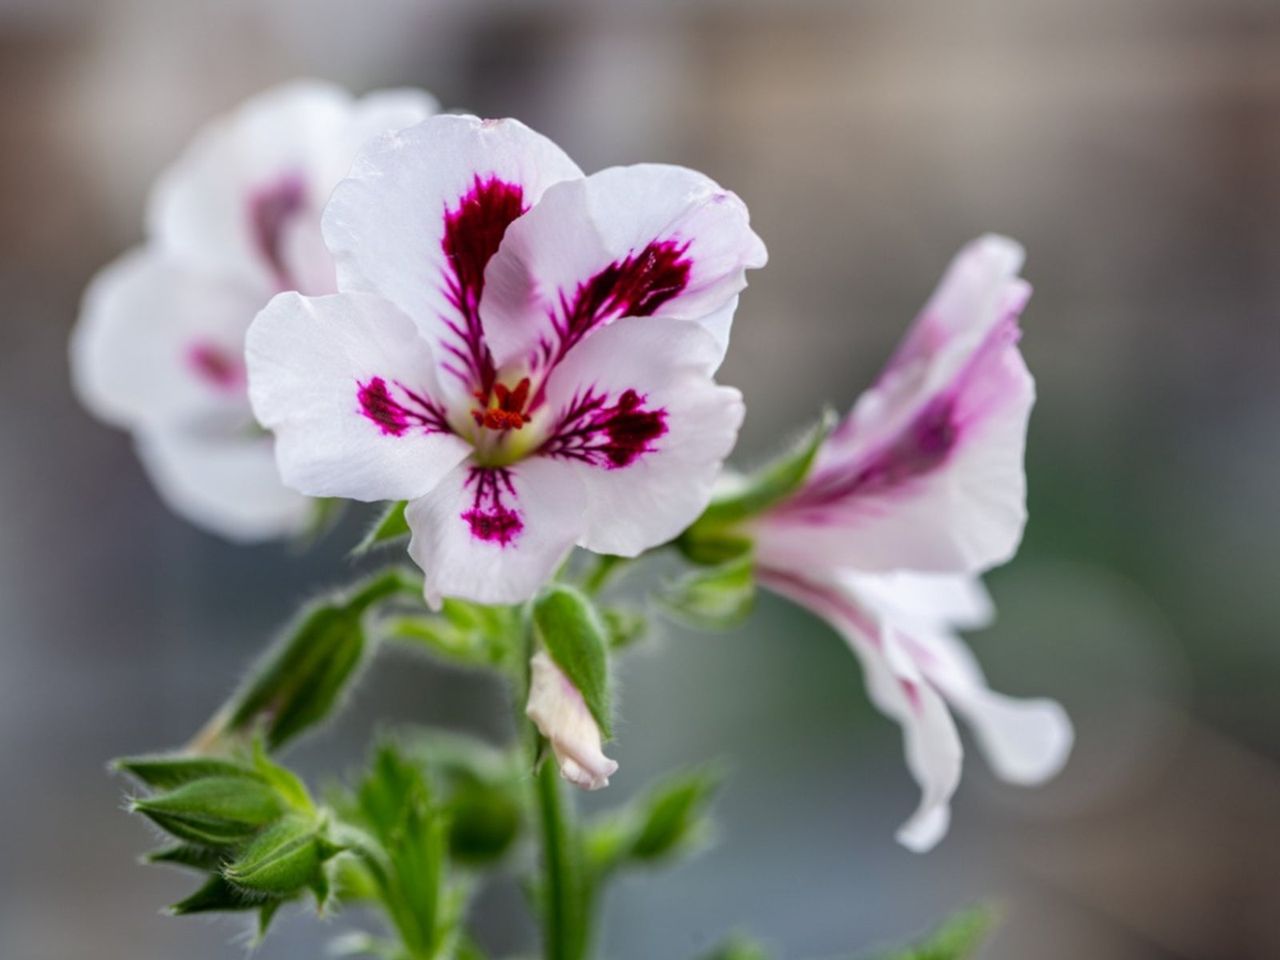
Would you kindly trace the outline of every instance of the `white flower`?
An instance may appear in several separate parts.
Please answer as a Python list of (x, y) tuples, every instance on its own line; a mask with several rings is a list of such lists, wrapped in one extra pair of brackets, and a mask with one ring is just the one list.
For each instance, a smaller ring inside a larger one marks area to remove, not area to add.
[(1017, 701), (992, 692), (956, 630), (987, 625), (992, 615), (990, 601), (975, 575), (1013, 556), (1026, 518), (1023, 456), (1034, 385), (1017, 348), (1018, 318), (1031, 290), (1018, 274), (1023, 254), (1014, 242), (989, 235), (962, 251), (885, 371), (821, 448), (812, 473), (798, 492), (753, 523), (761, 582), (828, 619), (860, 658), (873, 702), (903, 726), (908, 764), (924, 793), (919, 809), (898, 834), (900, 842), (917, 852), (932, 848), (947, 831), (950, 799), (959, 782), (962, 752), (951, 709), (965, 716), (999, 776), (1015, 783), (1034, 784), (1053, 776), (1065, 762), (1072, 742), (1071, 725), (1060, 705), (1048, 700)]
[(609, 779), (617, 770), (618, 764), (603, 754), (601, 732), (582, 695), (545, 651), (540, 651), (531, 658), (530, 690), (525, 713), (551, 745), (563, 777), (574, 785), (587, 790), (597, 790), (608, 786)]
[(162, 496), (174, 510), (203, 527), (234, 540), (253, 541), (299, 532), (312, 520), (311, 501), (282, 485), (274, 464), (271, 439), (255, 425), (249, 405), (243, 357), (243, 338), (255, 314), (278, 291), (328, 292), (334, 288), (334, 265), (320, 237), (320, 212), (334, 185), (346, 172), (359, 146), (373, 135), (418, 122), (435, 111), (434, 100), (422, 93), (408, 90), (373, 93), (359, 100), (330, 85), (304, 81), (267, 91), (204, 129), (177, 163), (162, 175), (150, 197), (147, 243), (101, 271), (89, 287), (71, 344), (72, 376), (83, 403), (101, 419), (133, 432), (145, 466)]
[(259, 420), (276, 434), (278, 462), (284, 481), (305, 494), (366, 500), (409, 500), (410, 553), (426, 573), (426, 598), (435, 605), (447, 594), (487, 603), (515, 603), (529, 598), (575, 543), (600, 553), (635, 555), (678, 534), (703, 508), (744, 413), (739, 392), (714, 384), (746, 268), (762, 265), (766, 254), (739, 199), (696, 172), (660, 164), (614, 168), (586, 177), (556, 145), (516, 121), (443, 115), (369, 144), (324, 212), (324, 237), (338, 264), (338, 296), (278, 295), (256, 320), (248, 336), (249, 391)]

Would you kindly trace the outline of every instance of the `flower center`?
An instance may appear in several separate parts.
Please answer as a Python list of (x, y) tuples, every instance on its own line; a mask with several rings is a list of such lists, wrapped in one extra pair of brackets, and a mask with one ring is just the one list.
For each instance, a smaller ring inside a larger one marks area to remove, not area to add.
[(520, 380), (513, 390), (502, 383), (495, 383), (491, 391), (476, 391), (474, 395), (481, 405), (471, 410), (472, 416), (479, 428), (498, 431), (519, 430), (531, 419), (525, 410), (530, 391), (530, 379), (526, 377)]

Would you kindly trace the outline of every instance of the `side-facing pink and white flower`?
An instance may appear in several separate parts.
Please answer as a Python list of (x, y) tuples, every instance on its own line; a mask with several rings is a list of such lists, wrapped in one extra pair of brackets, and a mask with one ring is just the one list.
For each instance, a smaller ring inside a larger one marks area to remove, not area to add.
[(859, 655), (872, 701), (903, 726), (908, 763), (924, 794), (919, 808), (897, 837), (912, 850), (927, 850), (943, 838), (949, 822), (949, 802), (960, 780), (962, 751), (951, 710), (966, 718), (999, 776), (1016, 783), (1035, 784), (1057, 773), (1069, 753), (1073, 730), (1061, 706), (1049, 700), (1016, 701), (992, 692), (956, 630), (984, 626), (992, 617), (992, 606), (976, 575), (1013, 556), (1026, 519), (1023, 456), (1035, 385), (1018, 351), (1018, 319), (1031, 290), (1019, 276), (1023, 251), (1011, 240), (988, 235), (962, 250), (883, 374), (821, 446), (811, 474), (799, 490), (754, 521), (753, 532), (761, 582), (827, 619)]
[(425, 572), (426, 596), (434, 604), (447, 594), (488, 603), (515, 603), (529, 598), (574, 544), (608, 554), (635, 555), (678, 534), (703, 508), (744, 413), (739, 393), (714, 383), (746, 269), (763, 265), (766, 253), (739, 199), (700, 174), (677, 166), (647, 165), (613, 168), (586, 177), (556, 145), (516, 121), (442, 115), (369, 144), (324, 212), (324, 237), (337, 262), (339, 295), (323, 297), (281, 294), (258, 316), (247, 338), (250, 393), (259, 420), (276, 434), (278, 463), (285, 482), (305, 494), (367, 500), (409, 500), (410, 553)]
[(179, 161), (161, 176), (149, 199), (147, 243), (101, 271), (88, 289), (71, 343), (72, 374), (81, 401), (101, 419), (131, 431), (153, 482), (172, 509), (205, 528), (235, 540), (254, 541), (302, 531), (313, 518), (312, 502), (280, 483), (269, 437), (255, 425), (249, 405), (243, 356), (245, 332), (257, 312), (278, 291), (332, 292), (336, 270), (320, 236), (320, 213), (334, 185), (346, 173), (360, 145), (374, 135), (418, 122), (435, 112), (436, 103), (423, 92), (404, 90), (377, 92), (357, 100), (338, 87), (302, 81), (274, 89), (252, 99), (201, 131)]

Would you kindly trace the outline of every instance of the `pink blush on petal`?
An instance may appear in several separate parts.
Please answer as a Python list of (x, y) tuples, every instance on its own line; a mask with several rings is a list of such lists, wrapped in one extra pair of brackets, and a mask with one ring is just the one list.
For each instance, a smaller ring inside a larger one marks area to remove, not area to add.
[(243, 363), (236, 357), (215, 344), (203, 341), (192, 344), (187, 353), (188, 364), (201, 380), (217, 389), (229, 391), (238, 389), (245, 382), (245, 372)]
[(255, 249), (265, 262), (273, 278), (281, 290), (293, 289), (296, 284), (285, 261), (284, 235), (290, 221), (302, 211), (306, 204), (306, 185), (302, 175), (290, 173), (252, 193), (248, 207), (248, 222)]

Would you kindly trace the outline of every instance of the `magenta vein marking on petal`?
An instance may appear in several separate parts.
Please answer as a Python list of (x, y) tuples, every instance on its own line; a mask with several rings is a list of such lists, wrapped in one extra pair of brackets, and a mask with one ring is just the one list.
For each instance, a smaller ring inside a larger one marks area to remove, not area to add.
[(307, 190), (304, 178), (299, 173), (287, 173), (272, 182), (253, 191), (248, 202), (247, 218), (255, 250), (264, 261), (272, 277), (281, 290), (295, 289), (296, 285), (284, 260), (284, 233), (289, 223), (305, 206)]
[(471, 508), (460, 515), (468, 525), (473, 538), (487, 542), (495, 542), (504, 548), (514, 543), (524, 528), (520, 512), (506, 505), (505, 498), (516, 499), (516, 492), (511, 471), (503, 468), (470, 468), (465, 486), (473, 491)]
[(577, 395), (560, 418), (555, 430), (539, 450), (540, 454), (563, 459), (571, 459), (612, 470), (627, 467), (643, 455), (656, 451), (655, 441), (668, 432), (666, 408), (645, 408), (647, 397), (632, 389), (624, 390), (611, 405), (610, 397), (589, 388)]
[(206, 341), (198, 341), (188, 346), (187, 359), (191, 368), (204, 382), (220, 390), (229, 391), (238, 389), (245, 381), (245, 371), (243, 362), (231, 353), (217, 345)]
[(651, 316), (665, 303), (682, 293), (688, 285), (693, 263), (686, 255), (692, 241), (653, 240), (641, 250), (611, 264), (578, 286), (571, 294), (561, 291), (557, 308), (551, 312), (550, 320), (557, 340), (553, 345), (544, 338), (540, 344), (540, 361), (555, 364), (592, 329), (610, 320), (625, 316)]
[(357, 397), (361, 414), (378, 426), (382, 434), (390, 436), (402, 436), (412, 428), (417, 427), (425, 434), (452, 433), (443, 410), (431, 399), (412, 390), (397, 381), (393, 386), (403, 396), (403, 400), (395, 398), (392, 389), (382, 377), (376, 376), (363, 383), (357, 381)]
[(446, 350), (463, 363), (461, 371), (451, 365), (445, 368), (459, 378), (470, 391), (487, 392), (492, 386), (495, 370), (491, 353), (485, 341), (479, 308), (484, 286), (484, 273), (489, 261), (497, 251), (508, 226), (526, 211), (523, 186), (499, 179), (496, 175), (484, 176), (477, 174), (469, 191), (461, 197), (454, 208), (445, 210), (442, 246), (445, 257), (444, 292), (447, 300), (457, 312), (457, 319), (444, 318), (445, 325), (459, 343), (443, 343)]
[(933, 471), (945, 463), (959, 440), (960, 430), (954, 416), (956, 401), (952, 394), (932, 401), (894, 438), (875, 452), (852, 465), (842, 464), (825, 468), (813, 477), (799, 493), (780, 509), (787, 511), (813, 511), (850, 498), (883, 494)]

